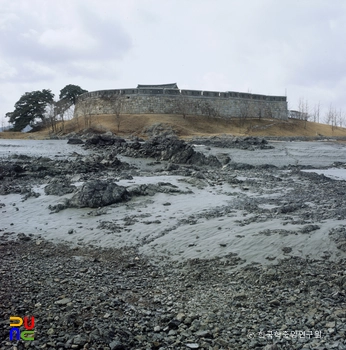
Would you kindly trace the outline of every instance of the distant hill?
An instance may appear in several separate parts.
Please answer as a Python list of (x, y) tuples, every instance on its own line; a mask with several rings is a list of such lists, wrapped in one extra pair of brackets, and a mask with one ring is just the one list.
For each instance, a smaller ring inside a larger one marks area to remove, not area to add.
[[(143, 137), (147, 136), (146, 130), (154, 128), (172, 130), (180, 137), (185, 138), (196, 136), (208, 136), (224, 134), (229, 134), (237, 136), (259, 136), (263, 137), (267, 136), (286, 137), (300, 136), (313, 137), (322, 136), (329, 137), (346, 137), (346, 129), (338, 127), (333, 129), (328, 125), (310, 122), (305, 123), (304, 121), (295, 119), (290, 119), (286, 121), (275, 119), (250, 119), (242, 120), (235, 118), (229, 120), (209, 118), (200, 116), (188, 116), (184, 119), (181, 115), (170, 115), (164, 114), (160, 115), (146, 114), (139, 115), (121, 115), (118, 133), (118, 121), (115, 115), (105, 115), (93, 116), (90, 128), (98, 132), (104, 132), (109, 130), (120, 136), (125, 137), (132, 135)], [(50, 131), (48, 127), (47, 129), (37, 132), (21, 133), (7, 132), (0, 133), (0, 138), (35, 138), (39, 139), (50, 138)], [(79, 118), (79, 120), (73, 119), (69, 121), (65, 121), (65, 131), (58, 131), (59, 137), (72, 132), (80, 133), (84, 128), (84, 118)], [(62, 125), (58, 124), (58, 130), (62, 130)]]

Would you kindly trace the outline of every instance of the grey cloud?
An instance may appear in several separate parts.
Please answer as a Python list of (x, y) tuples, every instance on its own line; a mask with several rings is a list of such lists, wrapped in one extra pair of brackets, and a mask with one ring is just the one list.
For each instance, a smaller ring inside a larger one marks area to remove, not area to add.
[(12, 79), (13, 81), (38, 80), (48, 79), (57, 74), (67, 71), (72, 74), (74, 68), (79, 66), (79, 71), (83, 71), (83, 66), (77, 62), (87, 62), (84, 75), (96, 70), (87, 68), (98, 63), (102, 72), (102, 66), (109, 62), (118, 60), (125, 56), (132, 46), (130, 37), (116, 20), (103, 19), (92, 13), (86, 8), (82, 8), (77, 17), (79, 23), (72, 25), (70, 33), (65, 27), (59, 27), (55, 22), (49, 27), (44, 27), (32, 14), (18, 13), (17, 17), (13, 17), (11, 24), (2, 29), (2, 35), (0, 42), (2, 50), (1, 54), (2, 58), (7, 64), (15, 67), (18, 73)]
[[(287, 87), (292, 109), (296, 107), (299, 97), (303, 96), (313, 103), (320, 100), (323, 105), (338, 100), (342, 106), (346, 103), (339, 97), (344, 93), (346, 72), (346, 47), (343, 36), (346, 31), (346, 3), (342, 0), (325, 1), (321, 0), (216, 0), (174, 0), (170, 1), (154, 0), (73, 0), (61, 0), (57, 2), (42, 0), (0, 0), (8, 6), (0, 6), (0, 69), (7, 74), (0, 74), (0, 81), (12, 84), (16, 89), (25, 82), (31, 90), (48, 87), (58, 91), (64, 84), (82, 81), (86, 90), (133, 86), (137, 83), (163, 83), (176, 80), (181, 87), (197, 89), (233, 90), (282, 95)], [(5, 18), (1, 18), (7, 10)]]

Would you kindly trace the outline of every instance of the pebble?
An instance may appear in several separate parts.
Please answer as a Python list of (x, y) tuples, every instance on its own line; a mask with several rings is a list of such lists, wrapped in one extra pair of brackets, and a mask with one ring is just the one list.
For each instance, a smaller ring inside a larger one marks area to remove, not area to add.
[(65, 305), (69, 303), (70, 303), (71, 300), (68, 298), (63, 298), (54, 302), (56, 303), (54, 304), (61, 305)]

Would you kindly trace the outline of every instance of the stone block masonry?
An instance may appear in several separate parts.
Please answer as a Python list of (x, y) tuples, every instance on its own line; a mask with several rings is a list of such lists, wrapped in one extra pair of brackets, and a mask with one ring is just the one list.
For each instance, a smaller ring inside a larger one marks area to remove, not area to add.
[(166, 84), (164, 85), (140, 85), (136, 88), (119, 89), (111, 90), (103, 90), (85, 93), (78, 98), (75, 110), (75, 116), (110, 114), (116, 114), (116, 110), (120, 109), (120, 113), (125, 114), (181, 114), (186, 112), (187, 115), (207, 115), (207, 113), (224, 118), (241, 118), (254, 117), (273, 118), (285, 120), (288, 119), (287, 100), (285, 96), (271, 96), (229, 91), (225, 92), (194, 90), (180, 90), (176, 84)]

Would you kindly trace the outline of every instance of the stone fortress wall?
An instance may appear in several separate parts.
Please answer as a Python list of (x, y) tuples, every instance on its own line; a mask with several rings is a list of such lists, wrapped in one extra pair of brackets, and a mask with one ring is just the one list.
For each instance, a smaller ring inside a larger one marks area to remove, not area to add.
[(281, 119), (288, 119), (287, 102), (286, 96), (270, 96), (255, 94), (229, 91), (225, 92), (194, 90), (180, 90), (176, 84), (166, 84), (164, 85), (140, 85), (136, 88), (128, 89), (103, 90), (91, 92), (80, 95), (77, 101), (75, 111), (75, 116), (109, 114), (115, 114), (115, 110), (119, 108), (119, 101), (121, 101), (121, 114), (181, 114), (182, 110), (187, 111), (187, 114), (196, 115), (206, 115), (206, 105), (208, 111), (222, 118), (243, 117), (263, 117)]

